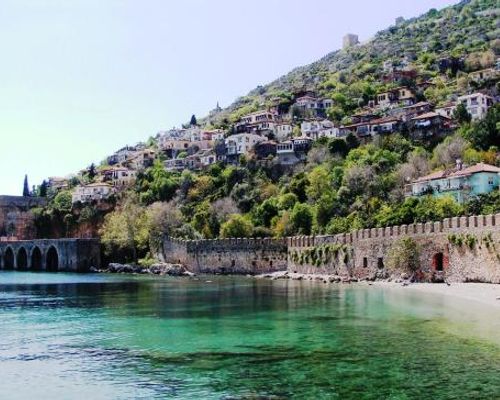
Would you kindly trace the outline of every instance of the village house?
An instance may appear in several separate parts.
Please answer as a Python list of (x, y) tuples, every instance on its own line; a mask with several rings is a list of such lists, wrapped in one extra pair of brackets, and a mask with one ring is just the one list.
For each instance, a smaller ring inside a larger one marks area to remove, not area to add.
[(272, 133), (275, 134), (275, 127), (278, 122), (280, 122), (280, 116), (276, 113), (265, 110), (261, 110), (244, 116), (240, 120), (240, 122), (235, 125), (236, 132), (239, 133), (266, 134)]
[(400, 118), (404, 122), (408, 121), (415, 117), (428, 112), (432, 111), (432, 105), (428, 102), (423, 102), (423, 101), (412, 105), (393, 109), (388, 111), (388, 116), (396, 117)]
[(340, 136), (340, 132), (338, 128), (332, 122), (328, 120), (320, 120), (315, 119), (302, 122), (301, 126), (301, 130), (302, 136), (308, 137), (314, 140), (324, 137), (332, 138)]
[(306, 95), (296, 99), (294, 105), (296, 107), (303, 110), (308, 110), (317, 112), (319, 111), (323, 111), (333, 106), (333, 100), (329, 99), (319, 99), (313, 96)]
[(111, 167), (111, 168), (102, 169), (101, 173), (103, 177), (104, 182), (108, 182), (114, 187), (119, 189), (123, 188), (128, 187), (135, 183), (136, 177), (136, 171), (129, 169), (125, 167)]
[(276, 155), (277, 149), (277, 143), (274, 141), (267, 140), (256, 144), (254, 147), (254, 151), (257, 158), (260, 159), (264, 159), (269, 157), (270, 156), (274, 157)]
[(60, 177), (49, 177), (47, 183), (47, 188), (53, 191), (54, 192), (56, 192), (60, 190), (64, 190), (69, 188), (69, 180), (68, 178)]
[(278, 140), (284, 140), (292, 136), (293, 131), (293, 127), (291, 124), (287, 123), (279, 123), (275, 125), (275, 135)]
[(492, 106), (494, 102), (493, 98), (487, 95), (480, 93), (475, 93), (473, 94), (461, 96), (458, 98), (458, 102), (463, 104), (466, 108), (468, 112), (471, 116), (473, 120), (478, 120), (482, 119), (486, 116), (488, 109)]
[(440, 107), (437, 107), (435, 110), (436, 113), (444, 117), (451, 118), (453, 118), (454, 113), (456, 109), (456, 103), (450, 102), (452, 103), (447, 103)]
[(376, 98), (378, 106), (383, 108), (391, 106), (393, 104), (401, 104), (405, 106), (413, 105), (415, 102), (415, 94), (408, 88), (403, 86), (389, 90), (385, 92), (379, 93)]
[(451, 130), (453, 127), (453, 123), (451, 119), (447, 117), (441, 115), (435, 112), (429, 112), (415, 117), (410, 120), (410, 128), (412, 135), (413, 139), (424, 139), (428, 137), (439, 135), (445, 135), (451, 132)]
[(226, 161), (234, 163), (239, 161), (240, 156), (249, 153), (252, 148), (258, 143), (266, 140), (266, 138), (255, 134), (247, 133), (240, 133), (228, 137), (225, 139), (226, 151)]
[(498, 71), (494, 68), (489, 68), (485, 69), (469, 73), (469, 79), (474, 82), (479, 83), (486, 81), (498, 79), (499, 75), (499, 71)]
[(394, 117), (383, 117), (381, 118), (371, 119), (365, 122), (361, 122), (354, 124), (349, 125), (342, 127), (340, 131), (343, 136), (346, 131), (355, 134), (358, 138), (363, 139), (374, 136), (376, 134), (387, 134), (395, 132), (399, 130), (401, 125), (401, 119)]
[(487, 164), (481, 163), (468, 167), (464, 167), (461, 161), (457, 160), (456, 166), (453, 170), (438, 171), (417, 179), (407, 186), (406, 191), (406, 196), (413, 196), (432, 195), (436, 197), (441, 197), (447, 195), (452, 196), (457, 202), (462, 203), (476, 196), (489, 193), (495, 190), (499, 190), (500, 176), (500, 168)]
[(108, 157), (107, 162), (109, 165), (113, 165), (125, 162), (131, 158), (136, 155), (137, 150), (135, 147), (131, 146), (127, 146), (117, 151), (112, 155)]
[(132, 170), (136, 171), (148, 168), (152, 166), (157, 156), (156, 150), (151, 149), (145, 149), (147, 150), (142, 150), (138, 152), (132, 157), (122, 164)]
[(200, 162), (202, 167), (205, 168), (217, 162), (217, 157), (216, 153), (214, 149), (210, 149), (202, 151), (199, 154)]
[(298, 137), (300, 138), (295, 138), (277, 144), (276, 148), (276, 152), (280, 165), (294, 165), (298, 163), (306, 160), (306, 156), (312, 145), (313, 139), (306, 137)]
[(114, 192), (113, 187), (107, 183), (91, 183), (93, 184), (83, 185), (77, 186), (74, 190), (72, 194), (72, 203), (74, 204), (79, 202), (82, 203), (86, 203), (94, 201), (100, 201), (109, 198)]
[(170, 172), (179, 171), (183, 171), (186, 167), (185, 161), (184, 157), (179, 159), (175, 158), (176, 159), (171, 159), (165, 160), (163, 164), (166, 171)]

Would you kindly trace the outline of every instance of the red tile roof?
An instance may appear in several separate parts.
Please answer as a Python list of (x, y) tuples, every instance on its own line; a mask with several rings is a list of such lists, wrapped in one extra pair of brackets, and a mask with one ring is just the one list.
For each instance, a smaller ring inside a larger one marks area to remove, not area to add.
[(485, 172), (496, 173), (500, 173), (500, 168), (487, 164), (483, 163), (479, 163), (472, 166), (461, 169), (456, 169), (440, 171), (437, 171), (423, 177), (420, 177), (412, 182), (416, 183), (428, 181), (446, 178), (458, 177), (463, 176), (468, 176), (476, 173)]

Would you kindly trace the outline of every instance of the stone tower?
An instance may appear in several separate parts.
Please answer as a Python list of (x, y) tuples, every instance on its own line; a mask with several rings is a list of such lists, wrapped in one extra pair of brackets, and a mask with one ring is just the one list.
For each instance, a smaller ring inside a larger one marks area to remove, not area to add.
[(359, 44), (359, 40), (358, 35), (354, 34), (346, 34), (343, 38), (343, 49), (346, 49), (354, 46), (358, 44)]

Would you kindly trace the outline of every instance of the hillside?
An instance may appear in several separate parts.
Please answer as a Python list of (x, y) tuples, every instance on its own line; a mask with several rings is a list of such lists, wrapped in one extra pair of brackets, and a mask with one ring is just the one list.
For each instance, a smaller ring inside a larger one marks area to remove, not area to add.
[[(309, 65), (297, 68), (286, 75), (264, 86), (260, 86), (238, 99), (214, 118), (208, 119), (216, 126), (227, 127), (229, 122), (234, 122), (243, 115), (273, 104), (273, 99), (280, 98), (286, 101), (306, 92), (313, 92), (322, 97), (334, 98), (342, 94), (351, 99), (372, 96), (382, 85), (377, 84), (377, 80), (383, 75), (383, 61), (392, 60), (396, 65), (405, 59), (411, 62), (422, 73), (427, 74), (429, 78), (436, 77), (439, 71), (439, 59), (449, 57), (459, 58), (483, 49), (491, 42), (496, 41), (494, 46), (499, 47), (500, 28), (497, 23), (500, 10), (495, 0), (465, 0), (456, 5), (440, 10), (431, 10), (422, 16), (410, 19), (397, 26), (393, 26), (378, 33), (368, 42), (348, 49), (336, 51)], [(363, 82), (372, 87), (362, 87)], [(357, 103), (349, 108), (356, 108)]]
[[(118, 150), (97, 166), (93, 164), (72, 178), (53, 178), (39, 186), (34, 194), (48, 197), (48, 206), (34, 210), (39, 237), (100, 236), (108, 256), (113, 259), (149, 262), (163, 235), (183, 238), (252, 237), (280, 237), (301, 234), (335, 234), (359, 229), (432, 221), (454, 216), (500, 212), (500, 160), (498, 59), (500, 52), (497, 2), (490, 0), (468, 1), (403, 22), (377, 34), (371, 41), (335, 52), (310, 65), (298, 68), (268, 85), (257, 88), (224, 110), (219, 110), (198, 122), (195, 117), (185, 128), (163, 132), (143, 143)], [(482, 185), (473, 187), (467, 176), (480, 173)], [(433, 180), (418, 180), (432, 173)]]

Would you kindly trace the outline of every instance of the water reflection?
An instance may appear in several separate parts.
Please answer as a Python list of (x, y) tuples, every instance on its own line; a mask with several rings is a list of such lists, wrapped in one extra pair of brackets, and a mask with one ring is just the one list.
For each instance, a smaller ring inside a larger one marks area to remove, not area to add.
[(421, 398), (423, 392), (430, 398), (500, 398), (500, 354), (497, 335), (500, 318), (484, 307), (439, 296), (427, 296), (398, 288), (323, 285), (305, 282), (280, 281), (274, 282), (232, 277), (187, 279), (95, 275), (7, 273), (0, 273), (0, 320), (3, 330), (0, 340), (0, 393), (8, 393), (10, 398), (49, 398), (67, 398), (68, 393), (78, 393), (77, 397), (108, 398), (267, 398)]

